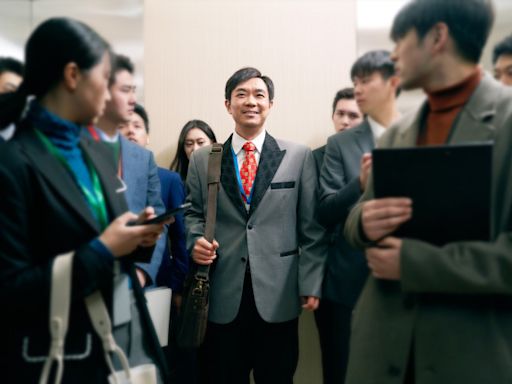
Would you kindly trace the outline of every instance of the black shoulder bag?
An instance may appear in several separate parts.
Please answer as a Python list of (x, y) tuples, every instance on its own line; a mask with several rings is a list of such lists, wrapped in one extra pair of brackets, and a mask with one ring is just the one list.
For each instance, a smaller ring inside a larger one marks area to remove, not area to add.
[[(195, 264), (184, 283), (183, 298), (176, 341), (179, 346), (183, 348), (196, 348), (200, 346), (203, 341), (205, 335), (208, 318), (209, 296), (209, 265), (199, 265)], [(221, 144), (215, 143), (212, 147), (209, 155), (207, 176), (208, 192), (207, 212), (204, 236), (206, 240), (212, 243), (214, 239), (217, 207), (217, 198), (220, 182), (221, 164), (223, 148)]]

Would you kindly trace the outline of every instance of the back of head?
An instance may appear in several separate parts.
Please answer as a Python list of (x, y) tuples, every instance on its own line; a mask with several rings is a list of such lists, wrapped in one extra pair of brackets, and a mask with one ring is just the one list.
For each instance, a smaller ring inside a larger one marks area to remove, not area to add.
[(494, 11), (491, 0), (413, 0), (399, 11), (394, 20), (390, 35), (394, 42), (404, 37), (411, 30), (415, 30), (421, 40), (438, 22), (446, 23), (449, 33), (454, 42), (458, 56), (469, 63), (478, 63), (494, 21)]
[(0, 75), (5, 72), (11, 72), (23, 77), (24, 67), (23, 63), (20, 61), (14, 58), (10, 57), (0, 57)]
[(253, 78), (259, 78), (266, 84), (270, 101), (273, 101), (274, 97), (274, 85), (271, 79), (267, 76), (263, 76), (259, 70), (255, 68), (250, 67), (246, 67), (237, 71), (230, 77), (226, 83), (225, 90), (225, 100), (230, 100), (232, 92), (238, 85), (243, 83)]
[(351, 69), (351, 78), (360, 77), (365, 77), (371, 75), (375, 72), (379, 72), (384, 79), (388, 79), (395, 74), (395, 69), (394, 64), (390, 57), (390, 52), (385, 50), (376, 50), (374, 51), (370, 51), (364, 54), (356, 60)]
[(508, 55), (512, 56), (512, 34), (506, 37), (497, 44), (495, 46), (493, 50), (492, 61), (495, 65), (497, 61), (500, 56), (504, 55)]
[(25, 46), (25, 63), (24, 80), (16, 93), (0, 100), (0, 127), (8, 124), (17, 120), (22, 112), (27, 95), (32, 95), (37, 98), (41, 98), (58, 85), (63, 78), (64, 67), (73, 61), (80, 70), (86, 71), (92, 68), (100, 62), (103, 56), (109, 49), (108, 43), (92, 29), (82, 22), (68, 18), (51, 18), (41, 23), (32, 33)]

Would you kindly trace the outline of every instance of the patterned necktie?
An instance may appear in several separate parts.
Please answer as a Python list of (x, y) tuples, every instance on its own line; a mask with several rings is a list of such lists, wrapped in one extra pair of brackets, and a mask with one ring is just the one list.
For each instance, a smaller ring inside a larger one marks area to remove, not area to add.
[(245, 153), (245, 157), (242, 166), (240, 170), (240, 175), (243, 188), (245, 193), (244, 200), (247, 200), (249, 198), (254, 181), (256, 174), (258, 166), (256, 160), (254, 152), (256, 148), (252, 142), (246, 142), (243, 146)]

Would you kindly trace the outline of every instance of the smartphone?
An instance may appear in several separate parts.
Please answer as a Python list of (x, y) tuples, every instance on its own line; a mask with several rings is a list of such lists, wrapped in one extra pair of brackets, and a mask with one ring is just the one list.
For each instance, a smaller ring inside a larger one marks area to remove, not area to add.
[(171, 209), (160, 215), (148, 220), (141, 222), (132, 221), (127, 224), (129, 226), (141, 225), (156, 224), (163, 222), (176, 215), (183, 212), (188, 209), (191, 205), (191, 203), (185, 203), (175, 208)]

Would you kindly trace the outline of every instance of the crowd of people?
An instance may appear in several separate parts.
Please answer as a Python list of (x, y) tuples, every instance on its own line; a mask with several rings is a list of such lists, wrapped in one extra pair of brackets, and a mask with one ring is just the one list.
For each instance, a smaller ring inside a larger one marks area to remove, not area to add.
[[(249, 383), (251, 372), (256, 383), (292, 383), (299, 357), (298, 319), (302, 310), (314, 311), (321, 349), (324, 384), (417, 383), (508, 383), (512, 375), (512, 284), (512, 122), (512, 34), (493, 48), (494, 79), (478, 64), (494, 22), (494, 8), (489, 0), (411, 0), (396, 15), (389, 35), (395, 44), (393, 51), (377, 50), (366, 52), (353, 63), (350, 74), (353, 84), (336, 92), (332, 106), (333, 135), (318, 149), (273, 137), (264, 124), (274, 105), (274, 82), (252, 66), (239, 69), (225, 82), (225, 106), (235, 125), (223, 147), (214, 241), (204, 238), (208, 201), (208, 162), (211, 144), (218, 142), (212, 128), (203, 120), (191, 119), (180, 130), (175, 157), (167, 168), (158, 167), (150, 149), (150, 117), (135, 95), (134, 66), (128, 57), (114, 52), (106, 40), (83, 22), (68, 18), (48, 18), (33, 31), (25, 46), (25, 61), (0, 57), (0, 300), (4, 309), (0, 366), (5, 383), (38, 383), (50, 348), (50, 296), (54, 261), (58, 255), (73, 252), (71, 303), (63, 360), (62, 383), (106, 383), (110, 371), (124, 368), (120, 360), (109, 368), (86, 303), (90, 296), (99, 293), (107, 303), (114, 341), (125, 353), (131, 366), (155, 364), (157, 383), (194, 383), (233, 384)], [(372, 149), (447, 146), (486, 142), (493, 143), (489, 240), (465, 239), (440, 245), (395, 234), (415, 215), (415, 196), (375, 197)], [(181, 348), (176, 342), (181, 310), (185, 280), (198, 265), (210, 265), (209, 313), (205, 339), (199, 349)], [(161, 348), (144, 297), (144, 290), (168, 286), (172, 291), (168, 347)], [(402, 116), (396, 104), (402, 90), (422, 89), (427, 97), (416, 110)], [(160, 223), (140, 224), (187, 202), (191, 203), (186, 212)]]

